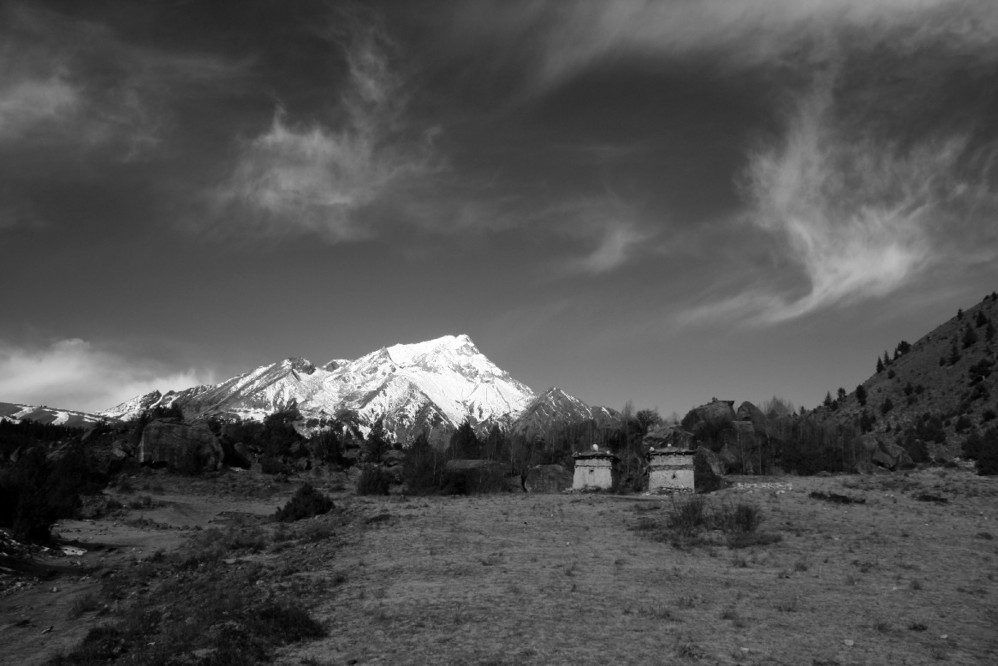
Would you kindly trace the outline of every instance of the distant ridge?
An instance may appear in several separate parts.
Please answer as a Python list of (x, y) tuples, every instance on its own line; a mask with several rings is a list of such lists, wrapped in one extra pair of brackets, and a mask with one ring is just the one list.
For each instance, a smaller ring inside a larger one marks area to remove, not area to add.
[(203, 385), (165, 394), (155, 391), (100, 412), (104, 418), (129, 419), (154, 406), (178, 406), (188, 418), (216, 417), (260, 420), (277, 411), (296, 407), (306, 419), (327, 420), (343, 416), (368, 427), (380, 420), (388, 434), (403, 442), (423, 431), (439, 442), (467, 420), (481, 434), (495, 425), (507, 431), (538, 432), (552, 425), (610, 415), (610, 409), (594, 408), (556, 388), (539, 395), (491, 362), (467, 335), (448, 335), (422, 342), (384, 347), (354, 360), (335, 359), (319, 366), (297, 356), (254, 369), (213, 385)]

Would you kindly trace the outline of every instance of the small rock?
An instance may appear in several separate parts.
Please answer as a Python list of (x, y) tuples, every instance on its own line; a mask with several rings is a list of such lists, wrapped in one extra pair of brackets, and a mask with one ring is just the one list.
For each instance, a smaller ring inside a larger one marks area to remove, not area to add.
[(853, 647), (855, 643), (853, 640), (849, 639), (844, 639), (844, 644), (848, 647)]

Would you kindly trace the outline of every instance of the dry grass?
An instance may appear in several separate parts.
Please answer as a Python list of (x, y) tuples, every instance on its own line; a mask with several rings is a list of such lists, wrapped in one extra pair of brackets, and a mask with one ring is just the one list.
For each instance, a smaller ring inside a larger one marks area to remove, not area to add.
[[(885, 482), (880, 476), (794, 479), (794, 491), (779, 495), (726, 489), (707, 498), (707, 509), (748, 503), (760, 509), (764, 532), (783, 538), (778, 542), (733, 549), (722, 540), (682, 549), (649, 536), (668, 518), (670, 500), (554, 495), (509, 495), (466, 498), (356, 498), (356, 510), (371, 516), (391, 515), (342, 547), (318, 577), (346, 571), (346, 578), (314, 611), (329, 629), (328, 637), (280, 650), (280, 663), (441, 663), (466, 664), (690, 663), (841, 664), (872, 663), (995, 663), (998, 659), (998, 602), (993, 581), (998, 550), (994, 541), (976, 535), (994, 532), (996, 481), (948, 470), (949, 504), (920, 501), (915, 495), (934, 490), (940, 478), (931, 470)], [(846, 487), (865, 503), (835, 504), (808, 497), (809, 492), (840, 492)]]
[[(51, 583), (5, 599), (9, 624), (20, 618), (21, 609), (59, 602), (50, 622), (32, 610), (32, 624), (4, 634), (20, 663), (51, 651), (55, 637), (84, 636), (75, 627), (117, 626), (143, 604), (161, 615), (157, 631), (136, 625), (135, 644), (179, 645), (187, 640), (187, 658), (218, 654), (169, 615), (172, 606), (211, 609), (223, 589), (239, 592), (230, 605), (217, 608), (250, 628), (253, 617), (240, 609), (283, 598), (310, 612), (328, 634), (276, 650), (277, 663), (524, 664), (654, 663), (825, 664), (998, 663), (998, 601), (997, 480), (960, 469), (929, 469), (907, 475), (794, 478), (792, 491), (727, 489), (705, 497), (701, 516), (737, 515), (739, 505), (754, 507), (743, 522), (759, 528), (740, 532), (757, 541), (735, 545), (724, 522), (706, 520), (680, 548), (660, 536), (675, 508), (670, 498), (590, 495), (511, 495), (403, 498), (337, 495), (334, 512), (294, 523), (275, 523), (268, 516), (290, 497), (299, 482), (275, 486), (267, 479), (242, 474), (212, 487), (161, 477), (135, 479), (134, 486), (154, 499), (153, 505), (94, 522), (67, 525), (121, 546), (104, 561), (104, 551), (89, 551), (86, 558), (105, 567), (85, 584), (50, 593)], [(824, 498), (847, 490), (854, 502), (842, 504)], [(59, 620), (66, 624), (45, 635), (39, 630)], [(125, 627), (109, 638), (132, 640)], [(255, 654), (267, 660), (270, 646)], [(167, 661), (181, 655), (155, 653)], [(124, 523), (145, 520), (141, 528)]]

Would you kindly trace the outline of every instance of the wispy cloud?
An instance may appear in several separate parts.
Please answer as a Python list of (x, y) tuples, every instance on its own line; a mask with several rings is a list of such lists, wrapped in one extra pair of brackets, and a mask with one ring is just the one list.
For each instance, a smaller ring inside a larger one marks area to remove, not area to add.
[(65, 144), (76, 148), (115, 145), (117, 159), (132, 159), (159, 144), (170, 115), (162, 102), (169, 95), (194, 88), (238, 85), (250, 64), (201, 53), (174, 53), (132, 43), (102, 23), (75, 18), (25, 3), (10, 2), (0, 8), (0, 141), (37, 141), (40, 132), (48, 145)]
[(23, 79), (10, 81), (0, 87), (0, 141), (9, 140), (23, 135), (39, 125), (65, 122), (78, 112), (80, 100), (78, 92), (60, 76), (53, 75), (44, 79)]
[(998, 7), (986, 0), (748, 0), (678, 0), (664, 3), (654, 0), (609, 0), (602, 2), (561, 2), (548, 5), (539, 3), (491, 2), (468, 5), (461, 24), (514, 43), (533, 60), (530, 74), (535, 90), (542, 90), (559, 83), (599, 61), (618, 56), (714, 55), (727, 66), (742, 69), (780, 62), (794, 67), (803, 64), (801, 60), (815, 58), (814, 43), (841, 29), (873, 29), (886, 33), (900, 26), (917, 26), (920, 32), (916, 39), (943, 38), (967, 44), (991, 43), (998, 25)]
[(408, 92), (405, 81), (395, 68), (395, 45), (377, 22), (353, 29), (343, 44), (349, 73), (338, 97), (340, 122), (294, 123), (284, 109), (278, 107), (269, 130), (243, 143), (230, 177), (214, 192), (220, 215), (247, 224), (263, 235), (314, 232), (331, 242), (353, 241), (371, 236), (374, 232), (363, 220), (363, 208), (388, 195), (392, 188), (409, 178), (430, 172), (435, 127), (413, 134), (405, 116)]
[(108, 350), (100, 349), (81, 339), (71, 338), (56, 341), (44, 346), (19, 346), (0, 340), (0, 400), (34, 405), (43, 404), (54, 407), (87, 411), (107, 409), (135, 396), (157, 390), (181, 389), (215, 381), (210, 373), (193, 369), (177, 370), (149, 360), (129, 358)]

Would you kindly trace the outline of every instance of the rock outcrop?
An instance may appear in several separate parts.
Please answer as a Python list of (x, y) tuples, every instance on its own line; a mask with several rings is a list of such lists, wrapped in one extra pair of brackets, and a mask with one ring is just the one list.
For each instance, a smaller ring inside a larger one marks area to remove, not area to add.
[(891, 471), (914, 468), (914, 463), (907, 451), (900, 445), (869, 433), (860, 437), (858, 441), (859, 447), (864, 455), (857, 464), (857, 471), (861, 473), (870, 473), (870, 464)]
[(205, 423), (188, 424), (174, 419), (154, 420), (144, 428), (139, 446), (138, 461), (145, 464), (164, 464), (176, 470), (186, 473), (198, 473), (217, 470), (222, 466), (225, 456), (223, 448), (218, 440)]

